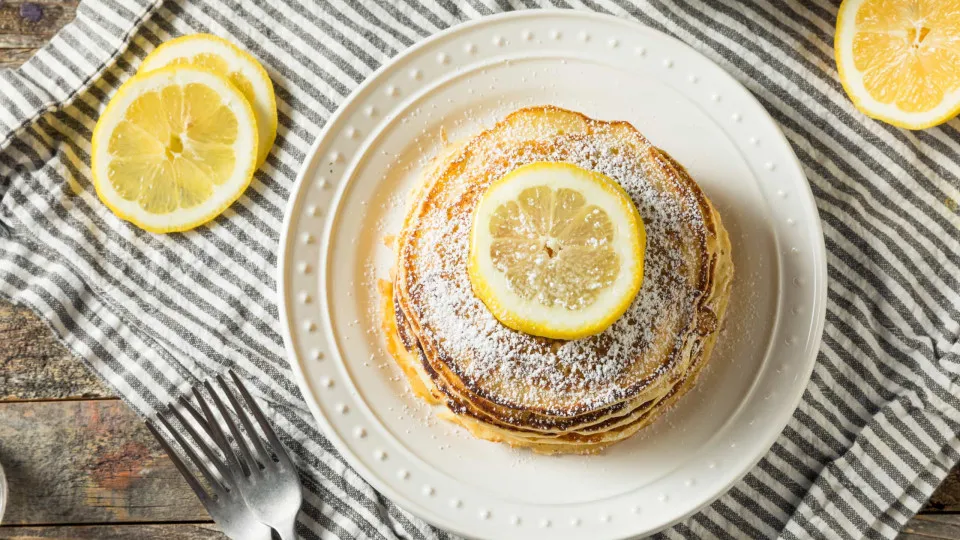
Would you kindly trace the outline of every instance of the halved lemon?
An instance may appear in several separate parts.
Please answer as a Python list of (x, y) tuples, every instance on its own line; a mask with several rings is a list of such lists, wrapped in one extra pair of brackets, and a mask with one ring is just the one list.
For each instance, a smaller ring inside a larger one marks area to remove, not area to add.
[(468, 270), (473, 290), (498, 320), (510, 328), (533, 335), (557, 339), (571, 340), (599, 333), (616, 321), (628, 308), (641, 287), (646, 236), (642, 219), (628, 194), (612, 178), (567, 163), (539, 162), (519, 167), (491, 184), (482, 196), (473, 216)]
[(143, 60), (139, 69), (140, 74), (169, 66), (194, 67), (205, 68), (229, 79), (243, 94), (252, 106), (255, 113), (259, 132), (259, 147), (257, 151), (257, 166), (262, 165), (274, 143), (278, 121), (276, 102), (273, 85), (265, 69), (254, 57), (223, 38), (209, 34), (193, 34), (167, 41), (158, 47)]
[(254, 173), (258, 138), (254, 113), (246, 99), (230, 81), (211, 71), (194, 68), (166, 68), (134, 76), (121, 87), (100, 116), (93, 133), (91, 165), (95, 189), (103, 203), (120, 217), (152, 232), (170, 232), (187, 230), (213, 219), (237, 199), (247, 187)]
[(841, 83), (857, 108), (869, 116), (908, 129), (922, 129), (942, 123), (956, 116), (960, 108), (960, 0), (844, 0), (839, 10), (835, 40), (835, 53)]

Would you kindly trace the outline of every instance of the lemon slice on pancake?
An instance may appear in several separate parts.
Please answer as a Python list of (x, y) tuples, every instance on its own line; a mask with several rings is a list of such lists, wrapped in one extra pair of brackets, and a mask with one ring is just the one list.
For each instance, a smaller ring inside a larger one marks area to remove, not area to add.
[(839, 10), (835, 40), (835, 51), (839, 77), (845, 90), (859, 110), (872, 117), (907, 129), (924, 129), (947, 121), (960, 113), (960, 48), (956, 45), (960, 39), (960, 0), (844, 0)]
[(273, 85), (266, 71), (256, 59), (230, 42), (217, 36), (209, 34), (193, 34), (167, 41), (158, 47), (143, 60), (139, 69), (140, 74), (168, 66), (197, 67), (210, 70), (228, 79), (240, 90), (251, 105), (255, 113), (258, 131), (257, 167), (263, 164), (275, 140), (278, 121), (276, 102)]
[(152, 232), (171, 232), (191, 229), (216, 217), (242, 194), (251, 180), (256, 162), (258, 135), (253, 109), (241, 93), (231, 82), (212, 71), (194, 68), (171, 67), (136, 75), (121, 87), (100, 116), (93, 133), (91, 166), (95, 188), (103, 203), (120, 217)]
[(473, 218), (468, 270), (474, 292), (501, 323), (517, 331), (548, 338), (573, 340), (602, 332), (626, 311), (641, 287), (646, 236), (643, 221), (629, 196), (612, 178), (567, 163), (539, 162), (519, 167), (491, 184), (482, 196)]

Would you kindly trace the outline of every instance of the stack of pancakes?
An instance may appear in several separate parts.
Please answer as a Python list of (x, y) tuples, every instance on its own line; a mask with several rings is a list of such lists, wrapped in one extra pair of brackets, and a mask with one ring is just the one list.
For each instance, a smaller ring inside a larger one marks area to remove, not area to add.
[[(549, 106), (522, 109), (466, 142), (448, 146), (425, 172), (397, 242), (397, 262), (386, 297), (385, 328), (392, 351), (416, 394), (437, 407), (438, 415), (459, 424), (478, 437), (547, 453), (591, 453), (628, 437), (655, 420), (695, 383), (696, 377), (707, 362), (719, 332), (729, 298), (733, 271), (728, 236), (714, 207), (681, 165), (653, 145), (628, 123), (593, 120), (577, 113)], [(521, 333), (502, 325), (473, 293), (467, 270), (472, 215), (485, 189), (502, 175), (524, 164), (543, 161), (562, 161), (604, 174), (620, 183), (634, 201), (645, 224), (647, 238), (643, 286), (624, 315), (600, 334), (572, 341), (559, 341)]]

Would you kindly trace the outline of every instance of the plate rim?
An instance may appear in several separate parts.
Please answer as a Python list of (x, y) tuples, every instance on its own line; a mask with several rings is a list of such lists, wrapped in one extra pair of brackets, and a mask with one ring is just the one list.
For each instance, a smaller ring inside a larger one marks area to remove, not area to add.
[[(287, 276), (292, 267), (291, 252), (294, 242), (291, 225), (295, 214), (301, 205), (307, 176), (320, 165), (320, 148), (357, 96), (378, 82), (380, 76), (402, 60), (455, 33), (486, 24), (495, 24), (503, 20), (533, 18), (543, 12), (573, 19), (582, 18), (630, 26), (645, 32), (653, 32), (677, 46), (690, 51), (717, 69), (744, 94), (749, 101), (764, 113), (765, 120), (773, 126), (778, 142), (786, 148), (791, 164), (805, 181), (803, 195), (815, 214), (810, 221), (812, 239), (816, 242), (814, 257), (820, 264), (815, 266), (815, 282), (810, 297), (815, 308), (806, 365), (793, 387), (789, 413), (778, 419), (776, 430), (768, 430), (760, 451), (743, 470), (738, 472), (719, 490), (707, 497), (705, 502), (654, 530), (636, 532), (622, 536), (608, 536), (604, 538), (621, 539), (633, 538), (636, 534), (650, 534), (667, 529), (708, 507), (744, 478), (765, 457), (795, 414), (816, 365), (825, 326), (828, 285), (827, 254), (818, 207), (802, 165), (781, 128), (754, 94), (725, 69), (707, 56), (676, 37), (637, 21), (599, 12), (557, 8), (526, 9), (489, 15), (456, 24), (422, 39), (386, 61), (369, 75), (345, 98), (331, 115), (309, 149), (290, 191), (290, 197), (285, 207), (279, 243), (277, 274), (278, 307), (286, 357), (296, 382), (312, 415), (325, 435), (346, 463), (355, 470), (362, 479), (397, 504), (431, 525), (469, 537), (476, 537), (476, 532), (468, 530), (423, 506), (383, 481), (355, 456), (353, 450), (331, 425), (315, 397), (317, 390), (306, 377), (302, 359), (296, 351)], [(348, 183), (341, 183), (331, 198), (331, 208), (338, 208)], [(326, 250), (331, 234), (324, 226), (322, 248)], [(322, 290), (325, 286), (326, 276), (324, 271), (315, 278)], [(323, 222), (334, 221), (337, 212), (331, 212)]]

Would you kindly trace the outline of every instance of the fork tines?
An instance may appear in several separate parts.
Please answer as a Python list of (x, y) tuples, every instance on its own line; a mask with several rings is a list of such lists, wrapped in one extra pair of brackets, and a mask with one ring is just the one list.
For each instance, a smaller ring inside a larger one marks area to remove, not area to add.
[[(183, 454), (200, 472), (212, 490), (214, 497), (233, 488), (231, 465), (238, 466), (244, 476), (250, 476), (253, 466), (262, 471), (267, 461), (290, 463), (273, 429), (258, 405), (237, 375), (230, 369), (229, 374), (236, 388), (236, 393), (221, 375), (215, 376), (220, 392), (208, 381), (193, 387), (193, 398), (199, 406), (199, 410), (186, 396), (182, 396), (155, 417), (184, 453), (174, 451), (170, 437), (163, 436), (153, 421), (146, 420), (147, 426), (158, 440), (197, 495), (203, 500), (209, 496), (181, 459)], [(246, 409), (250, 412), (268, 443), (264, 444)], [(183, 429), (177, 429), (165, 416), (172, 416)], [(232, 449), (231, 441), (237, 445), (239, 455)], [(221, 422), (226, 423), (229, 436), (221, 426)], [(220, 393), (227, 397), (225, 403)]]
[[(216, 376), (219, 392), (208, 382), (193, 387), (193, 402), (185, 394), (145, 423), (215, 521), (230, 538), (237, 540), (268, 540), (271, 536), (271, 526), (264, 519), (269, 516), (252, 508), (247, 501), (248, 492), (257, 492), (266, 479), (271, 479), (280, 473), (296, 474), (292, 465), (288, 468), (271, 467), (270, 474), (260, 473), (255, 479), (252, 472), (259, 472), (263, 464), (291, 464), (264, 415), (238, 377), (230, 371), (236, 389), (231, 388), (221, 376)], [(241, 401), (253, 415), (272, 451), (268, 452)], [(295, 515), (288, 523), (282, 523), (286, 530), (293, 530)], [(227, 424), (231, 437), (229, 441), (221, 425), (222, 421)], [(231, 441), (239, 447), (241, 457), (231, 448)], [(193, 473), (187, 463), (200, 472), (199, 476)], [(295, 493), (301, 493), (295, 479)], [(221, 398), (221, 392), (226, 398), (227, 406)], [(294, 538), (290, 532), (284, 538)]]

